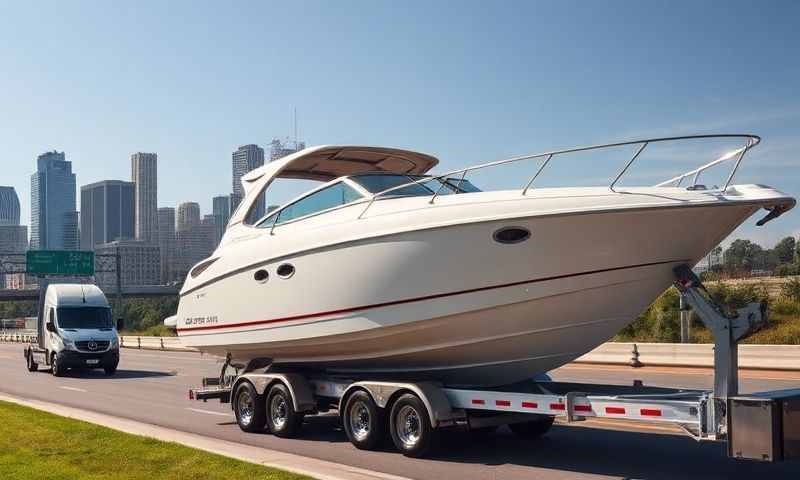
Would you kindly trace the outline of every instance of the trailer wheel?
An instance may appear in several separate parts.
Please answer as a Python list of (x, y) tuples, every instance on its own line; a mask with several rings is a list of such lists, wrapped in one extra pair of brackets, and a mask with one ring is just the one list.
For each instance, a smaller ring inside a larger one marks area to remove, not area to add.
[(436, 432), (432, 426), (427, 409), (423, 403), (416, 395), (408, 393), (401, 396), (392, 406), (389, 423), (392, 440), (398, 450), (406, 456), (416, 458), (425, 456), (434, 445)]
[(38, 371), (38, 365), (35, 363), (32, 352), (28, 350), (27, 352), (26, 350), (27, 370), (30, 372), (34, 372)]
[(262, 396), (258, 395), (253, 385), (244, 380), (237, 388), (233, 400), (233, 407), (237, 423), (242, 431), (252, 433), (263, 431), (266, 422), (265, 407)]
[(379, 409), (372, 398), (367, 392), (359, 390), (348, 397), (342, 415), (342, 423), (348, 440), (359, 449), (368, 450), (374, 450), (384, 438), (385, 427), (382, 410)]
[(542, 436), (548, 432), (552, 426), (554, 421), (554, 416), (540, 415), (536, 419), (521, 423), (509, 424), (509, 427), (512, 432), (518, 436), (526, 438), (537, 438)]
[(60, 359), (57, 353), (53, 352), (51, 356), (51, 371), (52, 375), (56, 377), (60, 377), (64, 376), (65, 372), (65, 368), (64, 368)]
[(268, 394), (266, 404), (267, 416), (267, 424), (271, 432), (278, 437), (287, 438), (294, 437), (298, 432), (302, 423), (303, 415), (294, 410), (293, 401), (290, 393), (286, 386), (280, 383), (275, 383), (270, 389)]

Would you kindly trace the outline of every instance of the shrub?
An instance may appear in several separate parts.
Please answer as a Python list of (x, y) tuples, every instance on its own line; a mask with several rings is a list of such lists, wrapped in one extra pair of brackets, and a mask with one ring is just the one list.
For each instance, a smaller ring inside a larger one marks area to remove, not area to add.
[(800, 277), (794, 277), (787, 280), (781, 287), (781, 294), (788, 299), (795, 302), (800, 302)]

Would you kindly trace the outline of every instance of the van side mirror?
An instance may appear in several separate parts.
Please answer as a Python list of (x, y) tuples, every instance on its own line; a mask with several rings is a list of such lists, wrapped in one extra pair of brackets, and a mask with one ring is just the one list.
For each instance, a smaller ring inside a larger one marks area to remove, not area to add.
[(47, 331), (54, 332), (54, 333), (58, 331), (57, 330), (53, 322), (51, 321), (47, 321), (46, 323), (46, 327)]
[(124, 326), (124, 320), (121, 316), (120, 318), (117, 318), (116, 325), (116, 330), (119, 332), (123, 330)]

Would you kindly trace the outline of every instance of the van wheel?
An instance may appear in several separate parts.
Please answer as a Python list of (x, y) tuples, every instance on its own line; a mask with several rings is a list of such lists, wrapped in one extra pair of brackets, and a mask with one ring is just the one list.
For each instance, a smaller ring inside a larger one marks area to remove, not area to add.
[(29, 372), (34, 372), (38, 371), (38, 366), (35, 362), (31, 351), (28, 351), (26, 355), (27, 362), (27, 368)]
[(359, 390), (348, 397), (342, 415), (342, 421), (345, 433), (350, 442), (359, 449), (372, 450), (378, 446), (384, 437), (385, 426), (382, 412), (367, 392)]
[(115, 374), (117, 370), (117, 365), (111, 365), (113, 366), (104, 367), (104, 372), (106, 376), (111, 376)]
[(515, 434), (520, 437), (532, 439), (540, 437), (547, 433), (554, 423), (554, 417), (552, 416), (542, 415), (537, 418), (526, 422), (511, 424), (509, 426), (510, 430)]
[(267, 396), (266, 406), (267, 408), (267, 424), (271, 433), (279, 437), (288, 438), (296, 436), (302, 423), (303, 415), (294, 410), (293, 401), (290, 393), (287, 387), (280, 383), (276, 383), (271, 387)]
[(396, 401), (392, 407), (389, 420), (391, 437), (397, 449), (406, 456), (415, 458), (422, 457), (429, 453), (435, 442), (436, 431), (432, 427), (427, 409), (421, 400), (414, 394), (404, 394)]
[(63, 366), (62, 362), (57, 353), (53, 352), (51, 356), (51, 369), (52, 375), (56, 377), (60, 377), (64, 376), (65, 372), (65, 368)]
[(237, 387), (233, 402), (233, 407), (237, 423), (241, 430), (251, 433), (257, 433), (263, 431), (266, 422), (265, 413), (265, 406), (262, 395), (259, 395), (251, 383), (244, 381)]

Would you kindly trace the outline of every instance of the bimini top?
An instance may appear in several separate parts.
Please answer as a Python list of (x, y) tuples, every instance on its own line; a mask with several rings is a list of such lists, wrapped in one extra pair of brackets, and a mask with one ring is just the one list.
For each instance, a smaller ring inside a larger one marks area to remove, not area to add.
[(278, 160), (271, 162), (251, 171), (241, 178), (245, 191), (248, 192), (265, 177), (274, 178), (288, 178), (327, 181), (343, 176), (372, 172), (387, 172), (403, 174), (423, 174), (435, 166), (439, 161), (434, 157), (423, 153), (393, 148), (360, 146), (343, 146), (326, 145), (307, 148)]

